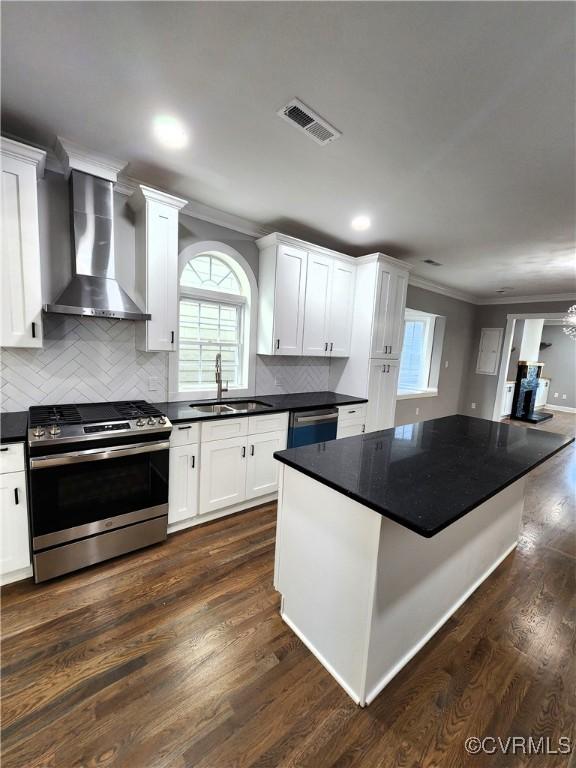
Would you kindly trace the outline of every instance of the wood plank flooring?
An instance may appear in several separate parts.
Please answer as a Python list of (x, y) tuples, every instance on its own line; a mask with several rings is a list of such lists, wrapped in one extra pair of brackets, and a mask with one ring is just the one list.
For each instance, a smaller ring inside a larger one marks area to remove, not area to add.
[[(172, 536), (167, 543), (41, 586), (25, 581), (2, 589), (2, 768), (164, 768), (200, 768), (361, 766), (365, 768), (569, 766), (568, 756), (467, 755), (463, 743), (468, 736), (548, 736), (554, 746), (559, 736), (575, 737), (576, 706), (575, 689), (576, 450), (571, 445), (529, 476), (521, 544), (368, 708), (359, 709), (279, 618), (279, 598), (272, 588), (275, 522), (275, 506), (269, 505)], [(563, 432), (574, 430), (574, 417), (558, 413), (540, 428)]]

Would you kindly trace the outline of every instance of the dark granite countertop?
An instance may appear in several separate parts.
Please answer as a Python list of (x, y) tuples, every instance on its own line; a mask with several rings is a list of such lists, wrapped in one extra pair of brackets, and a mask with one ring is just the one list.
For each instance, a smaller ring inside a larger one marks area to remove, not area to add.
[(487, 420), (456, 415), (328, 442), (280, 451), (274, 454), (278, 460), (332, 488), (425, 537), (432, 537), (524, 475), (574, 440), (569, 436)]
[(9, 412), (0, 414), (0, 443), (4, 443), (25, 442), (27, 437), (28, 413), (26, 410), (21, 412)]
[(174, 423), (201, 421), (213, 419), (246, 417), (247, 416), (288, 411), (296, 411), (368, 402), (364, 399), (327, 391), (317, 392), (289, 394), (259, 395), (249, 396), (240, 398), (224, 397), (222, 402), (229, 402), (251, 400), (257, 400), (267, 404), (248, 412), (231, 412), (219, 414), (204, 413), (190, 406), (190, 402), (204, 403), (208, 404), (215, 401), (211, 400), (199, 401), (179, 401), (152, 403)]

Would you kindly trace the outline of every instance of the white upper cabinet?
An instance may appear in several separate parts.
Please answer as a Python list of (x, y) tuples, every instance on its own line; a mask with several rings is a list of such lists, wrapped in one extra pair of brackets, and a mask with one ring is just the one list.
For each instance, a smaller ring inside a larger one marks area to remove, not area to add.
[(307, 254), (305, 250), (281, 244), (264, 248), (260, 255), (259, 284), (260, 297), (259, 306), (258, 353), (270, 355), (302, 355), (302, 341), (304, 322), (304, 310), (306, 283)]
[(349, 356), (354, 307), (354, 300), (356, 269), (355, 265), (339, 260), (333, 260), (328, 329), (329, 353), (332, 357), (345, 357)]
[(376, 358), (399, 357), (402, 349), (404, 320), (404, 313), (408, 280), (407, 273), (390, 267), (386, 264), (381, 264), (378, 268), (375, 302), (371, 357)]
[(37, 187), (37, 179), (43, 175), (46, 153), (40, 150), (2, 137), (1, 144), (2, 166), (2, 248), (1, 258), (2, 280), (2, 299), (0, 312), (1, 334), (0, 338), (1, 346), (10, 347), (42, 347), (42, 324), (41, 320), (42, 302)]
[(258, 353), (270, 355), (347, 356), (349, 351), (354, 302), (355, 264), (352, 258), (315, 247), (308, 243), (275, 233), (258, 241), (260, 252), (259, 285), (259, 312)]
[(136, 336), (137, 347), (143, 351), (171, 351), (176, 349), (178, 310), (178, 213), (187, 201), (147, 187), (140, 185), (130, 199), (130, 205), (136, 212), (136, 285), (145, 307), (145, 311), (151, 315), (151, 319), (137, 323)]
[(333, 261), (330, 257), (309, 251), (308, 255), (304, 317), (304, 326), (302, 355), (322, 356), (328, 353), (329, 345), (329, 322), (330, 296), (332, 280), (332, 269)]

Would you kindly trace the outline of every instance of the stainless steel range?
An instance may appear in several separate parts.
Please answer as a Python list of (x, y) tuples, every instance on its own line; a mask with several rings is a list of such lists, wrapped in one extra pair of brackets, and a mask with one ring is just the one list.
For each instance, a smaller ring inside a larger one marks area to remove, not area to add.
[(145, 401), (68, 405), (40, 406), (30, 408), (28, 429), (30, 503), (34, 575), (37, 583), (163, 540), (167, 534), (169, 455), (169, 437), (172, 427), (166, 416)]

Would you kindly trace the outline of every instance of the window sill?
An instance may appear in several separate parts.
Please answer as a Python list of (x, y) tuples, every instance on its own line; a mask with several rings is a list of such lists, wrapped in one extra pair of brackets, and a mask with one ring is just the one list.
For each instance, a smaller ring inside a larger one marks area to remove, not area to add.
[(438, 389), (426, 389), (428, 390), (416, 391), (412, 391), (408, 392), (406, 391), (397, 393), (397, 400), (411, 399), (415, 399), (438, 396)]

